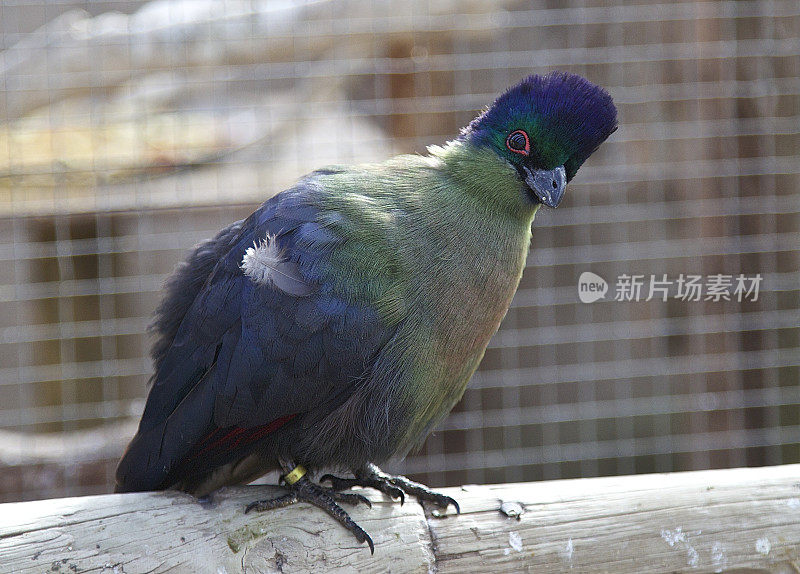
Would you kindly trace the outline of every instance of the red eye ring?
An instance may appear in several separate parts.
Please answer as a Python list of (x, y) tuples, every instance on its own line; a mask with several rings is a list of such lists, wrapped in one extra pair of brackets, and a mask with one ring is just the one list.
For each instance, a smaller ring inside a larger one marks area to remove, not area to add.
[[(523, 130), (516, 130), (509, 134), (506, 140), (506, 146), (508, 150), (519, 155), (528, 156), (530, 152), (530, 143), (528, 134)], [(521, 134), (522, 138), (519, 137)]]

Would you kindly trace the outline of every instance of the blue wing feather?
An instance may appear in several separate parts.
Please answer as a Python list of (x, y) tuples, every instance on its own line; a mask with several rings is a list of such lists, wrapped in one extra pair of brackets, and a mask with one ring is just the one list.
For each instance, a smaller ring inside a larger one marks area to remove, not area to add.
[[(272, 198), (244, 221), (233, 224), (214, 239), (199, 246), (168, 283), (166, 297), (157, 312), (154, 329), (159, 336), (153, 351), (156, 370), (140, 428), (118, 469), (118, 481), (121, 491), (165, 487), (179, 478), (180, 465), (206, 435), (217, 428), (261, 426), (321, 407), (334, 409), (348, 398), (379, 350), (391, 337), (395, 329), (382, 325), (376, 311), (367, 306), (346, 301), (321, 279), (320, 269), (324, 267), (331, 252), (342, 241), (324, 220), (313, 200), (318, 191), (302, 185)], [(302, 297), (273, 285), (257, 284), (243, 274), (239, 266), (246, 249), (269, 235), (276, 237), (283, 254), (297, 265), (298, 278), (315, 287)]]

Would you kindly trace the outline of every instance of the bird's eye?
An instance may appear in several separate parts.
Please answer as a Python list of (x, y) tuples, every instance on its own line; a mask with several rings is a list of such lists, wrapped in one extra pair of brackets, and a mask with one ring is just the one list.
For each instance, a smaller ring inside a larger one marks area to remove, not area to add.
[(526, 156), (530, 154), (530, 144), (528, 134), (522, 130), (517, 130), (508, 135), (506, 142), (506, 146), (511, 152)]

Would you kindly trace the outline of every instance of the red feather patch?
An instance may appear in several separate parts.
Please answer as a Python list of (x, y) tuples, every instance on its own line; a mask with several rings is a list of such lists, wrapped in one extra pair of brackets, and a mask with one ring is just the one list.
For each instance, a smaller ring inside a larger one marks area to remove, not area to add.
[(235, 427), (216, 428), (206, 435), (192, 450), (187, 459), (191, 461), (205, 454), (223, 451), (232, 451), (256, 441), (268, 435), (283, 426), (294, 418), (297, 414), (292, 414), (277, 419), (265, 425), (247, 428)]

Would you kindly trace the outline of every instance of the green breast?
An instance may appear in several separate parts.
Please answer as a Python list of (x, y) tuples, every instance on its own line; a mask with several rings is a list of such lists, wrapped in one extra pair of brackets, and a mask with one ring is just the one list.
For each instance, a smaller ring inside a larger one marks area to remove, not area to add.
[(386, 418), (391, 421), (393, 454), (402, 455), (415, 445), (449, 412), (460, 397), (506, 312), (520, 280), (530, 241), (530, 228), (536, 209), (526, 199), (515, 171), (492, 152), (474, 150), (457, 144), (432, 150), (432, 156), (402, 156), (379, 165), (369, 166), (320, 178), (329, 189), (341, 190), (326, 197), (325, 212), (337, 215), (333, 224), (347, 240), (332, 258), (329, 279), (335, 283), (337, 293), (376, 307), (386, 323), (397, 327), (396, 334), (377, 359), (371, 378), (387, 399)]
[[(519, 191), (518, 179), (501, 168), (498, 174), (483, 180), (476, 175), (470, 182), (474, 187), (482, 184), (492, 188), (482, 195), (475, 189), (464, 189), (451, 179), (432, 196), (437, 210), (435, 216), (425, 217), (415, 234), (421, 239), (412, 243), (415, 247), (410, 255), (416, 263), (408, 288), (410, 314), (403, 326), (413, 346), (413, 373), (403, 391), (410, 419), (399, 450), (403, 453), (424, 439), (428, 432), (443, 419), (461, 397), (468, 381), (478, 366), (488, 344), (504, 317), (515, 293), (524, 268), (531, 237), (531, 225), (536, 209), (523, 203), (520, 212), (510, 213), (504, 209), (493, 210), (483, 200), (491, 193), (498, 194), (497, 186), (507, 185), (509, 195)], [(484, 168), (475, 171), (486, 174), (488, 170)]]

